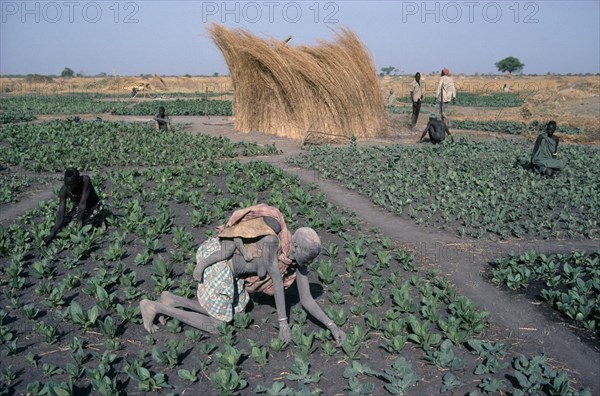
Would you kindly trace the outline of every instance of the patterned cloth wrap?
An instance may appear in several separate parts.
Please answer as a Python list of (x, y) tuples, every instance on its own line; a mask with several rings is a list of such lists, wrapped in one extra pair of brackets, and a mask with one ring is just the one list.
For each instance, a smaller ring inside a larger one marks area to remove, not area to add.
[[(197, 294), (200, 305), (207, 311), (210, 316), (223, 321), (228, 322), (233, 319), (234, 312), (239, 313), (243, 312), (249, 300), (249, 296), (244, 287), (244, 279), (236, 278), (231, 269), (231, 260), (224, 260), (210, 266), (205, 269), (203, 277), (203, 282), (198, 284)], [(209, 239), (200, 245), (197, 251), (196, 258), (197, 262), (208, 257), (213, 253), (220, 250), (220, 246), (219, 239), (215, 237)]]
[[(296, 264), (288, 257), (291, 245), (291, 234), (288, 229), (282, 214), (277, 208), (264, 204), (258, 204), (234, 212), (226, 224), (216, 228), (220, 237), (229, 228), (246, 221), (267, 216), (274, 218), (279, 223), (281, 230), (278, 235), (280, 248), (278, 259), (279, 259), (279, 269), (282, 275), (283, 286), (286, 290), (290, 285), (294, 283), (296, 275)], [(270, 295), (274, 295), (275, 291), (272, 278), (268, 275), (261, 279), (258, 275), (244, 277), (245, 283), (245, 290), (250, 293), (261, 292)], [(228, 235), (232, 237), (235, 235)]]

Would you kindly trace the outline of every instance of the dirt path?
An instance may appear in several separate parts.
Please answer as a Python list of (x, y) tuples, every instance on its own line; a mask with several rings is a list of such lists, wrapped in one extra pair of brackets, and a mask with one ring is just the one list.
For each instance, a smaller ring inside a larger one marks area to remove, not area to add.
[[(501, 290), (484, 280), (482, 275), (489, 267), (489, 261), (512, 252), (536, 251), (544, 253), (565, 252), (575, 250), (593, 251), (600, 248), (599, 240), (581, 240), (549, 241), (545, 240), (496, 242), (464, 238), (460, 239), (447, 232), (415, 225), (374, 205), (367, 199), (342, 187), (339, 183), (319, 178), (316, 173), (291, 167), (284, 162), (286, 157), (299, 154), (302, 150), (299, 144), (288, 139), (256, 133), (243, 134), (234, 130), (232, 121), (225, 117), (173, 117), (174, 122), (184, 122), (191, 133), (201, 133), (226, 137), (234, 141), (250, 141), (262, 144), (275, 144), (283, 153), (276, 156), (264, 157), (260, 159), (299, 177), (305, 183), (314, 183), (336, 205), (352, 211), (371, 228), (377, 228), (400, 245), (414, 252), (421, 265), (437, 268), (465, 295), (474, 301), (482, 309), (490, 312), (491, 330), (498, 339), (506, 339), (518, 344), (521, 352), (535, 354), (545, 354), (549, 361), (565, 365), (577, 372), (594, 394), (600, 394), (600, 352), (584, 342), (567, 327), (549, 318), (533, 303), (523, 296)], [(14, 219), (28, 209), (36, 206), (40, 200), (51, 198), (53, 192), (49, 188), (21, 198), (18, 204), (3, 205), (0, 215), (0, 222), (5, 223)], [(359, 143), (366, 145), (373, 144), (414, 143), (421, 133), (399, 128), (393, 140), (372, 140)], [(151, 117), (131, 116), (102, 116), (108, 120), (149, 121)], [(472, 134), (461, 130), (457, 135)], [(495, 140), (504, 137), (493, 134)]]

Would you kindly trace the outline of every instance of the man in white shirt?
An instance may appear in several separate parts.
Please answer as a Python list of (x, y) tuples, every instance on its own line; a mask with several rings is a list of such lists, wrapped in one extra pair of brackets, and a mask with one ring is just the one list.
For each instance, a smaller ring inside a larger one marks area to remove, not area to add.
[(447, 68), (443, 68), (441, 72), (441, 78), (437, 89), (436, 96), (436, 101), (440, 99), (440, 111), (442, 119), (445, 123), (447, 118), (445, 112), (447, 104), (456, 98), (456, 93), (455, 86), (453, 80), (449, 75), (449, 71)]
[(411, 87), (410, 93), (412, 104), (412, 109), (411, 126), (413, 130), (416, 125), (418, 118), (420, 110), (421, 105), (421, 101), (423, 98), (423, 91), (422, 86), (420, 81), (421, 77), (420, 73), (418, 71), (415, 75), (415, 81), (412, 82)]

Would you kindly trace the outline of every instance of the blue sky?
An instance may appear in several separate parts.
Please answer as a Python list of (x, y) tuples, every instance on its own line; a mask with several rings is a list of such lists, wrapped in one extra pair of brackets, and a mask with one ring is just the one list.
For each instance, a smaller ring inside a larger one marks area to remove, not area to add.
[(214, 21), (230, 27), (246, 29), (257, 35), (283, 39), (292, 34), (290, 45), (315, 44), (320, 40), (332, 40), (336, 29), (346, 27), (355, 31), (366, 45), (377, 67), (394, 66), (403, 74), (412, 74), (417, 71), (428, 73), (448, 66), (451, 72), (468, 74), (497, 72), (494, 63), (507, 56), (515, 56), (525, 64), (524, 74), (562, 73), (600, 73), (600, 1), (271, 1), (61, 1), (0, 1), (0, 74), (59, 74), (65, 66), (89, 76), (100, 73), (123, 75), (153, 74), (170, 75), (227, 73), (227, 67), (220, 52), (208, 37), (206, 27)]

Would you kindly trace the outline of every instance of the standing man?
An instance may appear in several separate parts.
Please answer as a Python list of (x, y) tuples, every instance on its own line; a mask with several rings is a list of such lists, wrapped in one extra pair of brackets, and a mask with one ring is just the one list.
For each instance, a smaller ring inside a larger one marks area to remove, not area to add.
[(423, 92), (422, 87), (420, 82), (421, 76), (418, 71), (415, 75), (415, 81), (412, 82), (410, 94), (412, 102), (412, 107), (411, 128), (414, 129), (417, 123), (421, 105), (421, 101), (423, 98)]
[(456, 93), (455, 86), (453, 80), (450, 76), (448, 68), (443, 68), (441, 72), (441, 78), (438, 86), (435, 101), (440, 100), (440, 112), (442, 119), (445, 123), (447, 118), (445, 112), (447, 104), (456, 98)]

